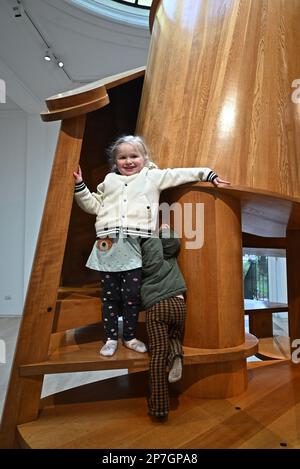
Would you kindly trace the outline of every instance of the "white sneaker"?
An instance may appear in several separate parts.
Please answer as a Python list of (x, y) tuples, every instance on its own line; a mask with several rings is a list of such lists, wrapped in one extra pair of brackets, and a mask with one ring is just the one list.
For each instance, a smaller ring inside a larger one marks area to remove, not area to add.
[(117, 340), (111, 340), (109, 338), (100, 350), (100, 355), (105, 356), (113, 356), (116, 351), (117, 350), (118, 342)]
[(124, 341), (124, 345), (128, 348), (140, 353), (144, 353), (147, 352), (147, 349), (145, 344), (141, 341), (135, 338), (128, 341)]
[(178, 356), (174, 359), (174, 360), (168, 376), (168, 381), (171, 383), (176, 382), (180, 380), (182, 376), (182, 358)]

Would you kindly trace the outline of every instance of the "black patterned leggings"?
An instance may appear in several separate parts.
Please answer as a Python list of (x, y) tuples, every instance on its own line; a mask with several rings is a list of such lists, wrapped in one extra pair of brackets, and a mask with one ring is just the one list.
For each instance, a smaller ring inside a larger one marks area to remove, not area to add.
[(130, 340), (135, 337), (138, 319), (138, 315), (141, 308), (140, 291), (142, 272), (142, 268), (138, 268), (129, 271), (111, 272), (100, 272), (100, 276), (103, 289), (102, 294), (102, 317), (106, 339), (118, 340), (118, 316), (123, 315), (123, 337), (125, 341)]
[(149, 349), (151, 354), (149, 371), (150, 381), (150, 396), (148, 400), (149, 411), (151, 415), (160, 416), (165, 416), (169, 410), (169, 400), (167, 374), (167, 366), (171, 367), (175, 356), (183, 356), (182, 343), (184, 332), (186, 313), (185, 301), (177, 297), (171, 297), (157, 303), (150, 308), (146, 310), (146, 324), (149, 341)]

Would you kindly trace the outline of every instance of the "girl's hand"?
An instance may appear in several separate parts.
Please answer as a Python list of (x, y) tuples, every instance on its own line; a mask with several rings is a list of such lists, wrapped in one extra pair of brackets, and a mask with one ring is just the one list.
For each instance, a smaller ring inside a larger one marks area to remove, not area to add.
[(160, 227), (161, 230), (166, 230), (170, 229), (170, 226), (167, 224), (162, 224)]
[(80, 167), (79, 165), (77, 171), (74, 171), (73, 174), (74, 178), (76, 183), (81, 183), (83, 180), (82, 176), (82, 172)]
[(212, 181), (215, 186), (218, 186), (220, 184), (230, 185), (231, 183), (228, 181), (222, 180), (221, 178), (217, 177)]

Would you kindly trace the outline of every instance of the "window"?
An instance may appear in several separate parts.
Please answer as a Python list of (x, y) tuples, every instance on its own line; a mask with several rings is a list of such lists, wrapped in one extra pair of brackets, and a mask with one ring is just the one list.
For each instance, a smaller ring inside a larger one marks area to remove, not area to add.
[(139, 8), (150, 9), (153, 0), (112, 0), (115, 1), (115, 2), (123, 4), (128, 5)]
[(89, 12), (90, 13), (112, 21), (129, 25), (148, 30), (149, 28), (149, 17), (150, 9), (153, 0), (65, 0), (78, 8)]
[(243, 266), (244, 288), (244, 298), (248, 299), (265, 300), (269, 300), (268, 270), (268, 260), (266, 256), (248, 254), (243, 255)]
[(265, 300), (273, 302), (287, 303), (287, 297), (286, 261), (285, 250), (273, 249), (244, 248), (243, 253), (243, 267), (244, 289), (244, 298), (246, 299)]

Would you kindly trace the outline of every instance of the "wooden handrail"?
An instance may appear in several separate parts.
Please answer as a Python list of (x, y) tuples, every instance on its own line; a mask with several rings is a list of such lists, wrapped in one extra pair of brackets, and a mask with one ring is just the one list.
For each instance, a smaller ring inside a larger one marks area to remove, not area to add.
[(140, 77), (144, 75), (145, 71), (145, 67), (141, 67), (123, 72), (85, 85), (69, 91), (52, 96), (46, 99), (47, 110), (41, 113), (41, 117), (43, 121), (51, 121), (67, 119), (94, 111), (107, 105), (109, 101), (107, 90), (114, 88), (122, 84)]
[[(214, 187), (209, 183), (198, 183), (186, 184), (181, 187), (178, 193), (182, 194), (196, 190), (215, 192), (216, 195), (227, 194), (239, 200), (241, 204), (242, 222), (242, 231), (256, 236), (278, 238), (285, 238), (287, 229), (300, 229), (300, 197), (284, 196), (268, 190), (260, 190), (242, 186), (234, 185)], [(173, 189), (165, 191), (166, 194)]]

